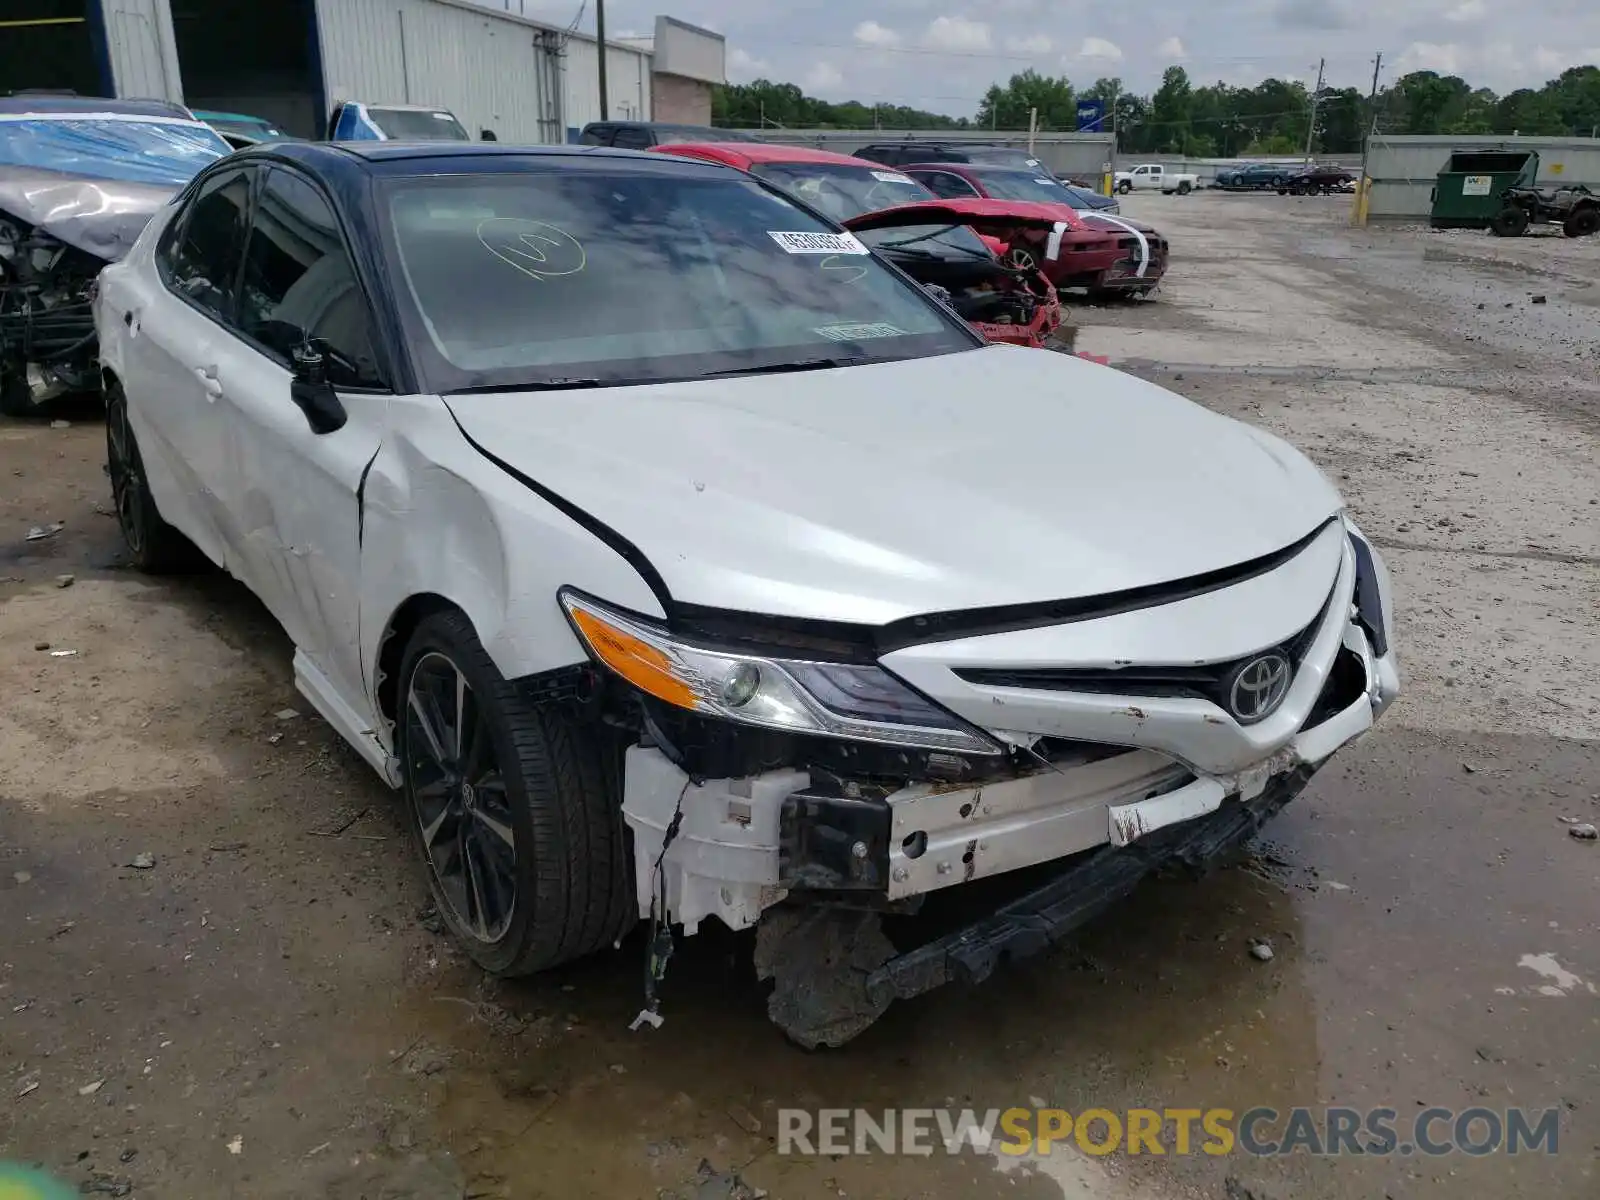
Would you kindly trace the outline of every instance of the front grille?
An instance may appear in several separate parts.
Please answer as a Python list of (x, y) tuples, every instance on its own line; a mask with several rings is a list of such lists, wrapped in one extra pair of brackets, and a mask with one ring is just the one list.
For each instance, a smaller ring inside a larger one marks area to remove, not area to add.
[(1061, 691), (1152, 698), (1191, 698), (1207, 700), (1228, 710), (1227, 684), (1235, 672), (1264, 653), (1282, 652), (1296, 674), (1327, 613), (1328, 601), (1314, 620), (1299, 632), (1281, 644), (1226, 662), (1187, 666), (1130, 666), (1115, 668), (954, 668), (954, 673), (968, 682), (982, 686), (1049, 691)]

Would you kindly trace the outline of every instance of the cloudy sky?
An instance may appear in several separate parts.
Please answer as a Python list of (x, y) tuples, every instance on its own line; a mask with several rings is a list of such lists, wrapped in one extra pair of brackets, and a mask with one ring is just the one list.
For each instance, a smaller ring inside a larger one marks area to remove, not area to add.
[[(650, 32), (657, 11), (720, 31), (728, 38), (730, 79), (740, 83), (759, 77), (796, 82), (818, 97), (896, 103), (970, 116), (987, 85), (1029, 67), (1086, 85), (1103, 75), (1118, 75), (1135, 90), (1149, 92), (1166, 66), (1179, 61), (1197, 82), (1255, 83), (1268, 76), (1314, 80), (1318, 58), (1326, 56), (1332, 86), (1370, 87), (1375, 52), (1382, 50), (1384, 78), (1426, 67), (1502, 91), (1541, 84), (1573, 64), (1600, 63), (1600, 0), (1261, 0), (950, 0), (606, 0), (608, 32)], [(570, 22), (580, 0), (501, 0), (542, 18)], [(582, 26), (593, 28), (593, 0), (589, 0)]]

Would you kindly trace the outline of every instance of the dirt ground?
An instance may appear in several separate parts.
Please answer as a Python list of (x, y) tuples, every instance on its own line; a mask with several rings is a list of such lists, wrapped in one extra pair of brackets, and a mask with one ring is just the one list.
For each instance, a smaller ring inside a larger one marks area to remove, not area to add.
[[(1395, 572), (1405, 695), (1375, 733), (1337, 759), (1281, 817), (1250, 864), (1191, 883), (1153, 884), (1066, 950), (1005, 970), (979, 990), (950, 989), (902, 1005), (845, 1050), (808, 1056), (769, 1027), (742, 940), (707, 933), (682, 945), (668, 976), (665, 1026), (627, 1033), (640, 1001), (640, 943), (532, 982), (495, 984), (468, 967), (438, 932), (391, 797), (293, 691), (286, 638), (242, 588), (217, 576), (151, 583), (125, 569), (103, 474), (103, 431), (92, 406), (0, 428), (0, 1161), (36, 1162), (84, 1192), (152, 1198), (674, 1198), (1099, 1198), (1103, 1200), (1591, 1197), (1600, 1194), (1600, 845), (1571, 838), (1567, 821), (1600, 817), (1600, 242), (1345, 228), (1343, 200), (1206, 195), (1132, 198), (1124, 207), (1172, 237), (1171, 280), (1152, 303), (1075, 308), (1081, 349), (1291, 438), (1332, 475)], [(1316, 1106), (1562, 1109), (1559, 1155), (1426, 1158), (1087, 1157), (1062, 1149), (1043, 1159), (778, 1156), (773, 1138), (778, 1107), (1006, 1107), (1042, 1103), (1068, 1108)], [(1270, 963), (1249, 956), (1251, 938), (1272, 940)]]

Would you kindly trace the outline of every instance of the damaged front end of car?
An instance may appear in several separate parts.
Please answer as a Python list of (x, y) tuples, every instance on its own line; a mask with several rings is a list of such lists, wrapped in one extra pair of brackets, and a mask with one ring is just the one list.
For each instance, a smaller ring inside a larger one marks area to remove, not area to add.
[(81, 101), (67, 112), (0, 111), (0, 413), (23, 416), (61, 394), (98, 390), (98, 348), (93, 315), (93, 289), (100, 270), (125, 256), (149, 220), (196, 171), (229, 149), (213, 132), (200, 124), (175, 118), (86, 111)]
[(1019, 267), (996, 254), (994, 241), (969, 225), (976, 219), (959, 204), (927, 201), (867, 213), (844, 221), (845, 228), (860, 232), (869, 245), (930, 292), (990, 342), (1038, 348), (1047, 345), (1062, 323), (1061, 305), (1055, 287), (1039, 267), (1051, 226), (1030, 230), (1038, 244), (1035, 260)]
[[(878, 628), (822, 626), (682, 608), (668, 623), (637, 616), (569, 589), (561, 602), (593, 661), (537, 682), (623, 731), (621, 791), (641, 918), (691, 934), (710, 916), (735, 931), (755, 927), (757, 972), (775, 982), (768, 1012), (801, 1045), (842, 1045), (877, 1019), (891, 1003), (951, 981), (980, 982), (1000, 963), (1058, 944), (1165, 864), (1202, 868), (1247, 841), (1337, 749), (1367, 731), (1398, 692), (1385, 568), (1359, 530), (1338, 517), (1270, 559), (1150, 591), (1019, 612), (933, 615)], [(1122, 657), (1120, 646), (1156, 645), (1187, 625), (1196, 644), (1234, 638), (1222, 660), (1151, 649), (1144, 658)], [(1238, 641), (1238, 621), (1216, 614), (1260, 609), (1266, 642)], [(976, 918), (966, 898), (986, 897)]]

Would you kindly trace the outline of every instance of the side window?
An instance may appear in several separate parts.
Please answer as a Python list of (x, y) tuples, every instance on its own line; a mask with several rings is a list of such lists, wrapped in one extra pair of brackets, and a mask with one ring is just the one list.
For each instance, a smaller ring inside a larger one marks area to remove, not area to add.
[(970, 198), (977, 195), (976, 191), (963, 177), (947, 172), (933, 172), (923, 177), (923, 181), (940, 198)]
[(652, 140), (649, 131), (635, 127), (622, 127), (617, 129), (612, 144), (615, 148), (638, 149), (645, 149), (652, 145)]
[(220, 322), (231, 323), (235, 306), (234, 288), (243, 247), (252, 172), (243, 169), (209, 178), (176, 221), (176, 233), (159, 253), (159, 269), (168, 286)]
[(875, 146), (866, 146), (855, 152), (853, 156), (862, 159), (886, 164), (890, 164), (890, 156), (886, 154), (883, 148)]
[(239, 329), (287, 362), (295, 347), (313, 341), (326, 358), (328, 380), (338, 387), (383, 387), (372, 338), (368, 307), (333, 210), (320, 191), (298, 173), (273, 166), (261, 191), (245, 258), (239, 305)]
[(610, 144), (612, 126), (593, 124), (585, 127), (579, 138), (582, 144), (603, 146)]

